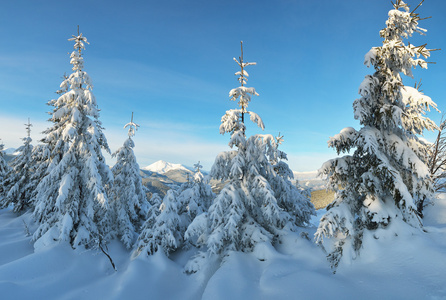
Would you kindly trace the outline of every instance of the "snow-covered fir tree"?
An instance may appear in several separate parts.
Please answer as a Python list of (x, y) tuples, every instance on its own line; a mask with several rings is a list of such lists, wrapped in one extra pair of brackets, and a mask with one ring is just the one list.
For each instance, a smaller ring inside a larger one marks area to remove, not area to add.
[(144, 224), (137, 242), (134, 257), (142, 253), (146, 253), (151, 256), (159, 250), (163, 250), (166, 255), (179, 248), (183, 242), (183, 236), (181, 233), (185, 231), (181, 229), (182, 223), (180, 215), (183, 209), (177, 199), (177, 192), (171, 189), (167, 193), (162, 202), (159, 208), (160, 213), (153, 218), (154, 215), (149, 215), (148, 219)]
[(353, 102), (354, 116), (362, 126), (359, 130), (349, 127), (344, 129), (328, 141), (329, 146), (336, 149), (338, 154), (351, 151), (352, 154), (330, 160), (323, 165), (319, 172), (328, 177), (329, 187), (336, 191), (334, 202), (327, 207), (327, 212), (322, 218), (315, 236), (316, 242), (323, 246), (328, 253), (327, 257), (333, 269), (337, 267), (342, 257), (348, 260), (357, 257), (366, 237), (374, 236), (371, 240), (380, 238), (381, 234), (399, 235), (410, 228), (420, 228), (422, 224), (417, 208), (432, 194), (432, 184), (426, 164), (429, 146), (416, 136), (426, 130), (436, 129), (436, 124), (424, 115), (430, 107), (436, 108), (436, 103), (413, 87), (403, 86), (401, 74), (412, 77), (412, 68), (416, 67), (427, 68), (427, 64), (421, 57), (427, 58), (431, 54), (424, 46), (405, 45), (403, 40), (416, 32), (423, 34), (426, 30), (418, 27), (419, 15), (413, 11), (402, 1), (397, 0), (388, 14), (387, 27), (380, 31), (380, 35), (384, 40), (382, 46), (372, 48), (365, 56), (365, 64), (374, 66), (375, 74), (366, 76), (359, 89), (361, 97)]
[(2, 203), (4, 188), (2, 183), (5, 178), (6, 174), (9, 172), (10, 168), (5, 159), (4, 158), (4, 154), (3, 152), (4, 148), (4, 144), (3, 144), (0, 139), (0, 203)]
[(0, 203), (0, 207), (3, 208), (13, 205), (13, 212), (22, 212), (32, 207), (32, 193), (35, 187), (31, 183), (31, 177), (33, 172), (32, 155), (33, 146), (31, 144), (32, 140), (30, 136), (32, 124), (28, 120), (26, 125), (27, 136), (23, 140), (24, 144), (16, 150), (21, 153), (15, 157), (11, 163), (11, 167), (8, 173), (4, 176), (4, 180), (1, 184), (3, 189), (3, 197)]
[(69, 40), (75, 42), (74, 50), (70, 55), (73, 73), (66, 77), (61, 84), (60, 97), (49, 102), (54, 108), (51, 114), (51, 119), (53, 126), (45, 131), (46, 136), (43, 140), (48, 152), (48, 162), (45, 176), (37, 187), (36, 200), (36, 206), (33, 214), (38, 226), (33, 236), (35, 248), (43, 247), (49, 244), (57, 242), (68, 242), (74, 249), (80, 246), (95, 247), (109, 229), (107, 213), (108, 201), (106, 190), (113, 182), (113, 176), (103, 157), (101, 150), (110, 151), (99, 120), (99, 111), (96, 100), (92, 92), (92, 83), (90, 78), (83, 68), (83, 62), (82, 51), (88, 40), (80, 33)]
[(229, 147), (236, 147), (236, 150), (220, 153), (217, 157), (211, 171), (210, 175), (215, 179), (223, 180), (228, 182), (213, 202), (206, 216), (199, 217), (188, 227), (187, 236), (198, 236), (198, 241), (207, 246), (208, 250), (211, 254), (224, 255), (229, 251), (252, 251), (256, 244), (262, 242), (274, 242), (284, 231), (285, 227), (292, 229), (296, 226), (307, 225), (314, 212), (314, 208), (308, 198), (302, 195), (299, 191), (289, 180), (293, 175), (287, 164), (281, 160), (286, 158), (286, 154), (278, 149), (279, 140), (268, 134), (259, 134), (246, 138), (245, 133), (244, 114), (249, 115), (251, 120), (262, 129), (264, 128), (261, 118), (253, 112), (246, 109), (253, 95), (258, 95), (254, 88), (245, 87), (248, 75), (245, 68), (256, 63), (243, 62), (243, 47), (240, 60), (234, 59), (241, 69), (237, 74), (241, 86), (230, 91), (229, 95), (232, 100), (238, 101), (240, 108), (227, 111), (223, 117), (220, 129), (220, 134), (231, 133)]
[(211, 187), (209, 184), (209, 176), (204, 176), (200, 169), (202, 168), (199, 161), (197, 164), (194, 164), (195, 172), (194, 176), (189, 182), (185, 184), (180, 188), (178, 198), (179, 202), (183, 204), (186, 208), (186, 212), (188, 217), (186, 221), (189, 224), (197, 216), (207, 211), (212, 202), (216, 195), (212, 191)]
[(201, 166), (199, 163), (195, 164), (196, 171), (193, 180), (189, 180), (181, 185), (177, 191), (169, 190), (167, 194), (160, 205), (156, 204), (157, 199), (152, 200), (153, 208), (150, 209), (149, 216), (143, 227), (135, 253), (138, 254), (145, 251), (150, 255), (153, 254), (161, 248), (166, 255), (184, 246), (185, 240), (184, 236), (187, 228), (194, 219), (199, 215), (205, 213), (208, 209), (210, 204), (215, 196), (208, 182), (208, 178), (204, 177), (200, 170)]
[(125, 125), (124, 128), (129, 128), (128, 133), (128, 139), (123, 143), (125, 144), (112, 155), (117, 158), (116, 164), (112, 167), (112, 172), (114, 176), (114, 184), (111, 189), (110, 198), (110, 202), (111, 216), (114, 232), (128, 249), (132, 248), (135, 240), (144, 221), (146, 220), (149, 207), (149, 203), (146, 196), (145, 189), (142, 184), (139, 166), (133, 151), (134, 143), (132, 139), (139, 125), (133, 122), (133, 112), (131, 122)]
[[(161, 212), (160, 208), (163, 201), (163, 198), (160, 197), (158, 193), (154, 193), (149, 200), (149, 207), (147, 215), (147, 219), (144, 223), (142, 228), (150, 227), (151, 228), (155, 222), (157, 217), (160, 213)], [(140, 230), (143, 231), (143, 230), (144, 229)]]

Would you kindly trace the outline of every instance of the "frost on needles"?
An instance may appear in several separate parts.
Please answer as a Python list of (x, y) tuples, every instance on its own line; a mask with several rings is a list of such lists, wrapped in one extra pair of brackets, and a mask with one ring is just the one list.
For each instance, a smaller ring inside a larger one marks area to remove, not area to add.
[(362, 127), (358, 130), (349, 127), (344, 129), (328, 141), (329, 147), (335, 148), (338, 154), (352, 152), (352, 154), (330, 160), (323, 165), (319, 172), (328, 177), (329, 187), (336, 191), (334, 202), (327, 207), (327, 212), (322, 218), (315, 236), (316, 241), (326, 249), (331, 266), (335, 269), (343, 257), (348, 260), (356, 257), (366, 240), (374, 240), (384, 236), (396, 236), (415, 228), (422, 228), (421, 214), (423, 203), (433, 195), (432, 183), (426, 163), (428, 158), (429, 145), (418, 137), (423, 131), (436, 129), (436, 124), (424, 115), (430, 106), (436, 109), (436, 103), (416, 89), (402, 84), (401, 73), (412, 77), (412, 67), (428, 68), (423, 58), (429, 57), (430, 51), (423, 46), (405, 45), (403, 39), (410, 37), (415, 31), (423, 35), (426, 30), (418, 27), (419, 15), (414, 11), (410, 12), (408, 5), (398, 0), (388, 15), (387, 27), (380, 31), (380, 35), (384, 40), (382, 47), (373, 47), (365, 56), (365, 64), (374, 66), (376, 72), (372, 75), (367, 75), (359, 88), (360, 98), (354, 101), (353, 106), (355, 119), (359, 120)]
[(33, 216), (38, 226), (33, 236), (35, 249), (57, 242), (68, 242), (74, 249), (80, 246), (91, 247), (96, 247), (104, 234), (109, 232), (108, 215), (108, 198), (106, 190), (113, 182), (113, 176), (103, 157), (101, 150), (110, 151), (99, 120), (99, 110), (92, 89), (91, 79), (83, 69), (83, 62), (82, 51), (88, 39), (79, 34), (68, 40), (75, 42), (74, 49), (70, 56), (73, 73), (67, 77), (61, 84), (60, 97), (48, 103), (54, 107), (51, 115), (52, 127), (45, 131), (44, 146), (47, 153), (47, 169), (36, 191), (35, 208)]

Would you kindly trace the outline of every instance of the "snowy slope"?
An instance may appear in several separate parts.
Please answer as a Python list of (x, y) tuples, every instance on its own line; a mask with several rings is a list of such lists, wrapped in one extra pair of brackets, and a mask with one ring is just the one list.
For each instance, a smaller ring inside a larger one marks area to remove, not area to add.
[[(142, 257), (132, 260), (128, 251), (118, 242), (112, 242), (108, 248), (118, 270), (114, 271), (105, 255), (98, 251), (75, 251), (63, 244), (34, 253), (30, 238), (25, 233), (25, 224), (31, 224), (29, 214), (18, 217), (9, 210), (0, 210), (0, 281), (1, 299), (207, 299), (211, 300), (226, 299), (421, 299), (446, 299), (446, 197), (444, 196), (426, 210), (425, 232), (408, 230), (406, 235), (382, 237), (379, 241), (371, 237), (366, 239), (360, 256), (355, 261), (342, 263), (336, 274), (332, 274), (323, 252), (310, 241), (301, 237), (299, 233), (292, 233), (276, 248), (261, 243), (254, 253), (231, 253), (219, 268), (219, 262), (210, 261), (206, 268), (198, 273), (190, 275), (183, 274), (183, 267), (194, 250), (174, 254), (170, 259), (159, 253), (151, 257)], [(325, 212), (321, 210), (313, 220), (313, 225), (317, 226), (319, 217)], [(311, 238), (315, 231), (313, 227), (306, 230)]]
[(158, 161), (148, 166), (142, 168), (140, 169), (145, 170), (162, 174), (172, 170), (181, 170), (189, 172), (193, 170), (181, 164), (175, 164), (171, 163), (161, 160)]

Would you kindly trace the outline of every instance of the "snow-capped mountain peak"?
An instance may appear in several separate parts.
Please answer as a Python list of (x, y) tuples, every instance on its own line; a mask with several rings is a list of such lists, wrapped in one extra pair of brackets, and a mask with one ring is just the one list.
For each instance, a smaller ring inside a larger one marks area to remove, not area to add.
[(16, 148), (7, 148), (3, 150), (4, 155), (5, 154), (14, 155), (18, 155), (19, 153)]
[(175, 164), (171, 163), (161, 160), (158, 161), (148, 166), (142, 168), (142, 170), (147, 170), (153, 172), (160, 173), (158, 174), (163, 174), (169, 171), (174, 170), (182, 170), (190, 172), (191, 170), (185, 166), (181, 164)]

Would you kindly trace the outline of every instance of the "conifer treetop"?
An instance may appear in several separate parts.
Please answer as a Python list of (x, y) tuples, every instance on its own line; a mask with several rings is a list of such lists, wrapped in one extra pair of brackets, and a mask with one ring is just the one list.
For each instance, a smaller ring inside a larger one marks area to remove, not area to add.
[(134, 136), (136, 132), (138, 127), (140, 127), (139, 125), (133, 122), (133, 111), (132, 114), (131, 121), (124, 126), (124, 129), (128, 127), (128, 134), (129, 138), (133, 137)]
[(255, 65), (258, 63), (254, 62), (244, 62), (243, 53), (243, 41), (241, 41), (241, 55), (238, 60), (235, 58), (232, 59), (241, 67), (241, 71), (236, 72), (235, 75), (240, 77), (238, 79), (238, 80), (241, 84), (241, 86), (244, 86), (246, 83), (248, 79), (249, 75), (244, 68), (250, 65)]
[(277, 137), (275, 137), (276, 141), (277, 148), (280, 144), (282, 144), (284, 140), (283, 136), (284, 138), (284, 136), (279, 134), (281, 133), (279, 132)]
[(242, 123), (244, 120), (243, 115), (247, 112), (246, 109), (251, 99), (251, 95), (258, 95), (254, 88), (248, 88), (244, 86), (248, 79), (249, 75), (246, 71), (245, 68), (250, 65), (256, 65), (256, 62), (245, 62), (243, 56), (243, 41), (241, 41), (241, 55), (238, 60), (235, 58), (233, 58), (236, 63), (240, 66), (241, 70), (235, 73), (236, 76), (239, 76), (238, 81), (240, 82), (241, 86), (237, 88), (230, 91), (229, 96), (233, 102), (238, 99), (239, 106), (241, 107), (242, 113)]
[(84, 51), (85, 49), (85, 44), (83, 43), (89, 44), (86, 37), (84, 37), (82, 33), (79, 33), (79, 26), (78, 24), (78, 29), (77, 36), (73, 35), (72, 34), (72, 38), (68, 39), (68, 41), (75, 41), (74, 49), (78, 51), (79, 55), (81, 55), (82, 48)]
[(197, 162), (199, 163), (194, 164), (194, 169), (195, 167), (196, 172), (200, 172), (201, 167), (202, 169), (202, 164), (201, 166), (200, 161)]
[(28, 117), (28, 123), (23, 125), (27, 126), (26, 127), (27, 135), (28, 138), (30, 138), (31, 128), (33, 126), (30, 122), (30, 120)]

